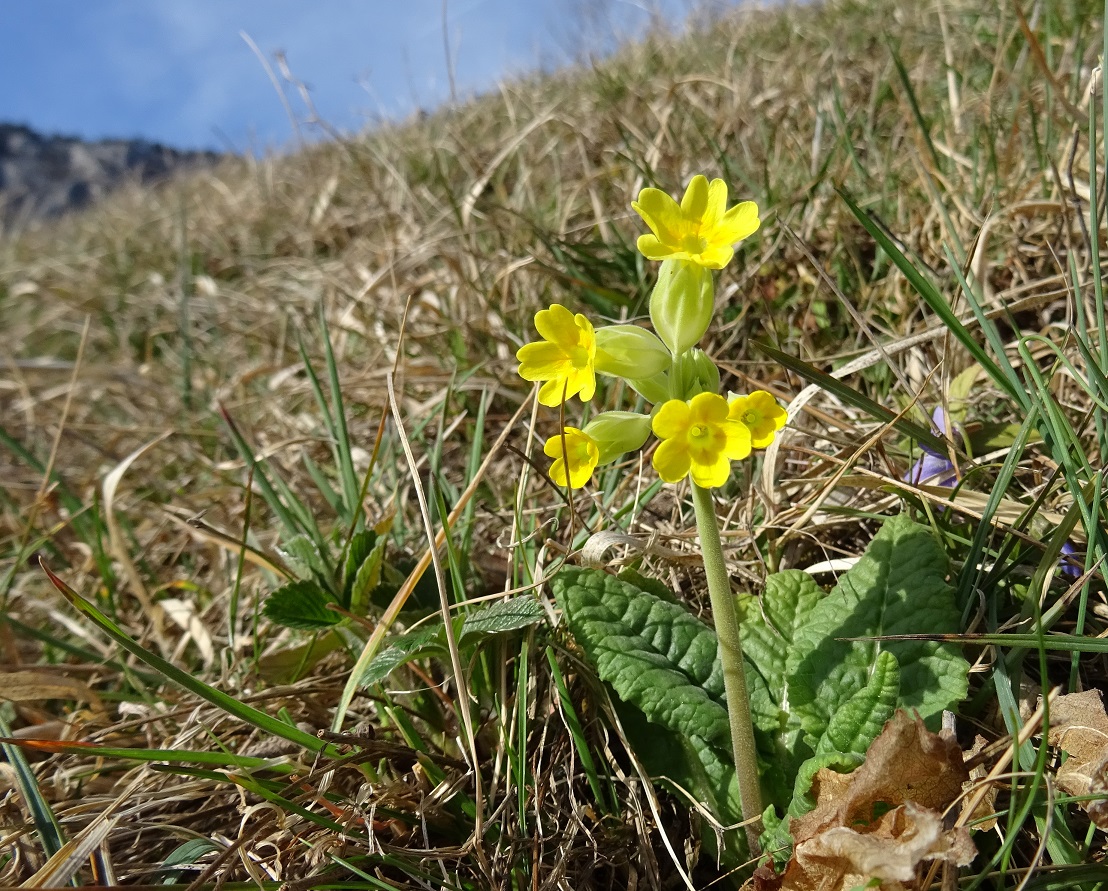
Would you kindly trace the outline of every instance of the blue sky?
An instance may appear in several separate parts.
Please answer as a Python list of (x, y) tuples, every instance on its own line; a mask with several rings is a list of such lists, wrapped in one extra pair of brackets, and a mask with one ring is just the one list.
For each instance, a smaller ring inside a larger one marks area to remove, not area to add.
[[(259, 154), (293, 144), (294, 129), (268, 74), (242, 34), (247, 34), (276, 71), (275, 54), (283, 52), (294, 77), (307, 85), (320, 116), (341, 132), (356, 132), (379, 119), (401, 117), (418, 108), (432, 108), (451, 98), (442, 0), (25, 0), (5, 4), (3, 23), (4, 49), (0, 57), (0, 122), (25, 123), (41, 131), (90, 138), (145, 138), (183, 148), (212, 148)], [(445, 0), (445, 16), (455, 87), (460, 97), (491, 88), (502, 78), (543, 67), (550, 68), (604, 49), (645, 27), (653, 10), (678, 24), (695, 0)], [(303, 122), (310, 116), (294, 85), (284, 85), (296, 117)], [(735, 0), (709, 0), (716, 9)]]

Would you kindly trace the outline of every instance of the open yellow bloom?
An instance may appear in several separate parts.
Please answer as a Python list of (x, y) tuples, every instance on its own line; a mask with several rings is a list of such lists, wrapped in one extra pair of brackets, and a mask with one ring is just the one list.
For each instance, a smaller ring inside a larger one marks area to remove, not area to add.
[(687, 260), (711, 269), (721, 269), (733, 258), (734, 245), (756, 232), (760, 225), (757, 205), (751, 201), (741, 202), (727, 211), (728, 187), (722, 179), (713, 179), (710, 184), (704, 176), (698, 174), (690, 181), (680, 205), (664, 192), (653, 188), (644, 188), (632, 206), (653, 232), (640, 236), (637, 242), (639, 251), (650, 260)]
[(541, 404), (553, 407), (578, 394), (583, 402), (591, 399), (595, 391), (595, 375), (596, 341), (593, 326), (583, 314), (573, 314), (560, 304), (555, 304), (535, 314), (535, 324), (542, 341), (526, 344), (517, 351), (516, 357), (520, 363), (519, 374), (524, 380), (545, 382), (539, 391), (538, 399)]
[(748, 395), (735, 397), (729, 403), (729, 417), (742, 423), (750, 431), (752, 444), (756, 448), (764, 448), (770, 445), (775, 437), (776, 431), (783, 428), (787, 420), (787, 413), (767, 391), (756, 390)]
[(599, 460), (600, 454), (597, 443), (587, 434), (575, 427), (567, 426), (564, 430), (564, 435), (556, 435), (547, 440), (544, 446), (544, 453), (549, 457), (555, 459), (550, 469), (550, 476), (557, 485), (569, 487), (575, 489), (583, 487), (591, 477)]
[(674, 483), (691, 474), (694, 483), (706, 488), (724, 485), (730, 474), (730, 461), (747, 457), (751, 451), (751, 434), (746, 426), (728, 416), (728, 403), (722, 396), (714, 393), (700, 393), (687, 402), (680, 400), (670, 400), (662, 405), (653, 419), (652, 430), (662, 441), (654, 453), (653, 465), (663, 481)]

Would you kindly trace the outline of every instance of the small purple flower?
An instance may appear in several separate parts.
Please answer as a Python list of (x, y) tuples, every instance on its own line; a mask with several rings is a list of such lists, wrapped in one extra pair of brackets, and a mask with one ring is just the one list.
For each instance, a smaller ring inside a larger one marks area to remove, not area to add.
[(1084, 573), (1080, 561), (1080, 556), (1077, 550), (1069, 540), (1062, 546), (1061, 553), (1061, 558), (1059, 561), (1059, 568), (1063, 574), (1073, 579), (1077, 579)]
[[(925, 483), (942, 486), (953, 486), (956, 481), (955, 465), (950, 461), (947, 454), (940, 453), (924, 444), (920, 445), (923, 455), (909, 470), (903, 478), (907, 481), (916, 484)], [(946, 414), (941, 406), (935, 409), (931, 418), (933, 431), (937, 436), (946, 437)], [(957, 432), (958, 428), (952, 425), (952, 432)]]

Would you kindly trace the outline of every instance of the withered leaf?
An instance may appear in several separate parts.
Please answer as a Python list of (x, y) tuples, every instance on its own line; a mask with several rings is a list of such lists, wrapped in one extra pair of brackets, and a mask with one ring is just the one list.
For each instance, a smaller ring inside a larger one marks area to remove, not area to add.
[[(921, 720), (898, 711), (870, 746), (865, 762), (849, 776), (821, 770), (814, 786), (818, 804), (812, 812), (790, 823), (796, 843), (793, 856), (779, 880), (780, 891), (845, 891), (876, 879), (880, 888), (895, 891), (913, 887), (921, 865), (936, 860), (967, 866), (977, 853), (967, 828), (943, 829), (944, 813), (960, 794), (969, 776), (956, 740), (927, 731)], [(763, 876), (763, 887), (771, 887), (768, 876)]]
[[(1058, 787), (1070, 795), (1108, 794), (1108, 717), (1099, 691), (1091, 689), (1082, 692), (1058, 697), (1050, 704), (1048, 742), (1070, 755), (1057, 772)], [(1090, 817), (1097, 826), (1108, 831), (1108, 804), (1103, 799), (1086, 802), (1085, 807)]]
[(961, 794), (963, 783), (969, 779), (960, 748), (955, 740), (927, 731), (922, 721), (910, 717), (902, 710), (897, 712), (870, 746), (863, 764), (847, 777), (850, 781), (844, 785), (842, 777), (829, 777), (824, 770), (816, 776), (817, 806), (810, 813), (792, 822), (791, 828), (794, 840), (800, 842), (829, 827), (864, 825), (872, 822), (876, 805), (887, 810), (911, 801), (923, 807), (943, 810)]

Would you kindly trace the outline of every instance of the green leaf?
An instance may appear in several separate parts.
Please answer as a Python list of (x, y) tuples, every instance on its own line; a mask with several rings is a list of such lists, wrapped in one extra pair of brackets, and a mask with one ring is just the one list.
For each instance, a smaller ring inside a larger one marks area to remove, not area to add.
[(316, 544), (306, 535), (297, 535), (283, 542), (279, 550), (288, 565), (300, 579), (325, 581), (328, 577), (328, 572), (323, 558)]
[(371, 530), (365, 530), (357, 535), (352, 543), (346, 564), (344, 587), (350, 610), (357, 615), (363, 615), (367, 610), (373, 592), (381, 582), (387, 538)]
[(774, 361), (788, 368), (804, 378), (851, 405), (865, 412), (878, 421), (889, 424), (902, 433), (943, 454), (948, 447), (946, 440), (937, 436), (928, 428), (895, 413), (874, 401), (861, 392), (802, 360), (764, 344), (754, 343), (755, 348)]
[(711, 793), (709, 803), (718, 817), (732, 821), (740, 811), (737, 786), (731, 761), (729, 723), (723, 701), (723, 680), (715, 633), (683, 608), (656, 597), (601, 571), (563, 569), (551, 584), (575, 638), (596, 666), (599, 676), (613, 687), (620, 699), (639, 708), (649, 721), (676, 733), (696, 761), (684, 766), (702, 773)]
[(679, 602), (678, 596), (661, 580), (646, 576), (629, 566), (622, 569), (618, 574), (619, 579), (626, 582), (663, 600), (671, 602)]
[(788, 570), (767, 576), (764, 592), (760, 598), (751, 597), (741, 598), (738, 604), (744, 656), (754, 670), (747, 675), (754, 721), (759, 729), (775, 734), (784, 728), (786, 713), (784, 698), (786, 686), (786, 662), (797, 632), (823, 597), (825, 593), (811, 576), (800, 570)]
[(343, 572), (343, 589), (348, 601), (355, 578), (360, 567), (370, 556), (373, 551), (378, 539), (377, 533), (370, 528), (356, 532), (352, 537), (346, 550)]
[(813, 747), (824, 734), (836, 713), (866, 687), (883, 651), (892, 652), (900, 666), (900, 707), (916, 710), (933, 725), (940, 712), (964, 698), (967, 691), (968, 664), (953, 644), (919, 640), (897, 641), (849, 640), (884, 635), (957, 632), (960, 619), (952, 588), (946, 583), (947, 559), (930, 532), (903, 516), (888, 519), (859, 561), (840, 580), (836, 588), (817, 605), (798, 629), (787, 663), (789, 702)]
[(368, 664), (357, 683), (359, 687), (367, 687), (381, 682), (394, 670), (404, 664), (415, 659), (433, 653), (438, 656), (447, 652), (442, 643), (442, 625), (435, 628), (413, 632), (397, 637)]
[(337, 749), (310, 734), (234, 698), (223, 692), (200, 681), (191, 673), (181, 669), (146, 648), (130, 637), (92, 603), (79, 595), (39, 560), (40, 564), (54, 586), (77, 609), (120, 646), (167, 679), (207, 701), (229, 714), (242, 720), (275, 737), (288, 740), (311, 752), (324, 752), (330, 757), (337, 757)]
[(817, 755), (829, 752), (864, 754), (896, 710), (900, 692), (900, 669), (896, 659), (890, 652), (885, 651), (878, 654), (873, 669), (864, 687), (839, 706), (832, 716), (826, 730), (816, 746)]
[(303, 580), (290, 583), (274, 591), (266, 600), (263, 611), (271, 621), (289, 628), (312, 631), (330, 627), (342, 621), (342, 615), (328, 608), (328, 604), (334, 602), (332, 597), (313, 581)]
[(459, 637), (462, 643), (469, 634), (493, 634), (517, 630), (544, 621), (547, 614), (536, 598), (525, 596), (497, 602), (466, 616)]

